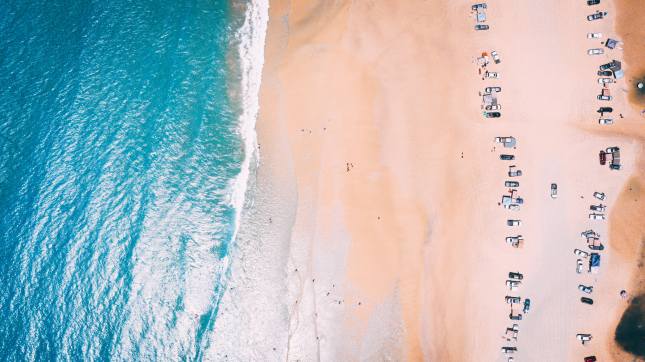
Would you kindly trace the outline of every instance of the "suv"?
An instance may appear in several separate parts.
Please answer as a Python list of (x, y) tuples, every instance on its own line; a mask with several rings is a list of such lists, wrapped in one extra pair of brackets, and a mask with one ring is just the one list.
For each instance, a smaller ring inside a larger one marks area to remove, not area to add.
[(596, 12), (587, 16), (587, 20), (590, 21), (598, 20), (604, 18), (606, 15), (607, 17), (607, 12), (596, 11)]
[(522, 280), (524, 275), (518, 272), (510, 272), (509, 271), (508, 276), (511, 279)]
[(519, 187), (519, 182), (517, 181), (505, 181), (504, 186), (507, 187)]
[(586, 304), (593, 305), (593, 300), (590, 298), (585, 297), (581, 297), (580, 299), (582, 303)]
[(483, 30), (488, 30), (490, 26), (482, 24), (478, 24), (474, 26), (474, 29), (478, 31)]
[(609, 77), (613, 75), (613, 72), (610, 70), (600, 70), (597, 72), (598, 76), (605, 77)]
[(596, 111), (601, 114), (601, 115), (605, 113), (611, 113), (613, 112), (613, 108), (611, 107), (598, 107), (600, 108)]
[(487, 118), (499, 118), (501, 115), (501, 113), (499, 112), (484, 112), (484, 117)]
[(501, 154), (500, 157), (501, 160), (514, 160), (515, 158), (515, 156), (514, 155), (506, 154)]
[(592, 293), (593, 289), (593, 287), (591, 286), (587, 286), (580, 284), (578, 287), (579, 290), (583, 292), (588, 294)]
[(575, 250), (574, 248), (574, 254), (581, 257), (586, 258), (590, 255), (586, 252), (582, 250), (576, 248)]

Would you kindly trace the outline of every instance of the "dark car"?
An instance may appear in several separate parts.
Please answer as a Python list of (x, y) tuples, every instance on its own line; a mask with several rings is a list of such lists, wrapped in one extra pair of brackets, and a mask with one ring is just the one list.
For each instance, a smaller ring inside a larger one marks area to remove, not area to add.
[(606, 77), (609, 77), (613, 75), (613, 72), (610, 70), (600, 70), (597, 72), (598, 76)]
[(488, 25), (478, 24), (474, 26), (475, 30), (488, 30), (489, 28), (489, 26)]
[(600, 2), (600, 0), (587, 0), (587, 5), (591, 6), (596, 5), (598, 5)]
[(599, 107), (599, 110), (598, 108), (597, 112), (602, 114), (605, 113), (611, 113), (613, 112), (613, 108), (611, 107)]
[(596, 362), (597, 360), (595, 356), (586, 356), (588, 357), (584, 357), (584, 362)]
[(519, 182), (517, 181), (505, 181), (504, 186), (507, 187), (519, 187)]
[(605, 165), (606, 163), (606, 155), (605, 151), (601, 150), (599, 153), (599, 159), (600, 165)]
[(593, 300), (590, 298), (585, 297), (581, 297), (580, 299), (582, 303), (588, 304), (591, 305), (593, 304)]
[(604, 64), (600, 65), (599, 68), (601, 70), (607, 70), (613, 67), (618, 65), (618, 61), (614, 60), (611, 61), (611, 62)]
[(508, 275), (509, 278), (512, 279), (522, 280), (524, 275), (518, 272), (509, 272)]
[(529, 311), (531, 303), (530, 298), (529, 300), (528, 298), (524, 300), (523, 312), (526, 314)]
[(588, 247), (592, 250), (604, 250), (604, 245), (601, 243), (598, 245), (589, 244)]
[(501, 115), (501, 113), (499, 112), (485, 112), (484, 115), (487, 118), (499, 118)]
[(607, 12), (596, 11), (596, 12), (592, 14), (587, 16), (587, 20), (589, 21), (598, 20), (604, 18), (607, 14)]
[(515, 156), (514, 155), (506, 154), (501, 154), (500, 157), (501, 160), (514, 160), (515, 158)]
[(515, 315), (511, 312), (509, 315), (509, 318), (512, 320), (522, 320), (522, 314), (519, 314)]
[(619, 170), (621, 169), (621, 165), (619, 164), (613, 163), (612, 162), (609, 166), (611, 170)]

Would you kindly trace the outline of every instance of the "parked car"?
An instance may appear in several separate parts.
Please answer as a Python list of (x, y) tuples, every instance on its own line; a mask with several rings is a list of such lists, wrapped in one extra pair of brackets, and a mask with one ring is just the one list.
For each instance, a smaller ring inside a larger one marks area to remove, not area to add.
[(593, 39), (602, 38), (602, 33), (598, 32), (594, 33), (588, 33), (587, 36), (588, 39)]
[(590, 21), (598, 20), (604, 18), (606, 15), (607, 17), (607, 12), (601, 11), (596, 11), (596, 12), (587, 16), (587, 20)]
[(600, 165), (605, 165), (606, 163), (606, 153), (602, 150), (600, 151), (599, 152), (599, 159)]
[(610, 70), (599, 70), (597, 73), (598, 76), (604, 77), (608, 77), (613, 76), (613, 72)]
[(596, 213), (590, 213), (589, 215), (589, 219), (594, 220), (605, 220), (605, 215)]
[(611, 113), (613, 112), (613, 108), (611, 107), (599, 107), (597, 111), (597, 112), (601, 114), (601, 115), (605, 113)]
[(517, 177), (522, 176), (522, 171), (518, 169), (517, 168), (515, 165), (510, 165), (512, 166), (509, 166), (508, 176), (511, 177)]
[(606, 196), (604, 192), (594, 192), (593, 195), (596, 199), (603, 201), (605, 200)]
[(594, 5), (598, 5), (600, 2), (600, 0), (587, 0), (587, 5), (591, 6)]
[(505, 181), (504, 186), (507, 187), (519, 187), (519, 185), (520, 185), (518, 181)]
[(489, 105), (485, 106), (485, 109), (491, 111), (495, 110), (499, 110), (501, 109), (501, 105), (499, 104), (495, 104), (493, 105)]
[(530, 308), (531, 303), (530, 299), (526, 298), (524, 301), (523, 310), (524, 314), (527, 314)]
[(580, 299), (582, 303), (588, 304), (591, 305), (593, 304), (593, 300), (590, 298), (585, 297), (581, 297)]
[(574, 248), (574, 254), (583, 258), (587, 258), (589, 255), (590, 254), (582, 250), (576, 248), (575, 250)]
[(599, 236), (598, 235), (593, 229), (589, 229), (582, 232), (581, 231), (581, 236), (587, 238)]
[(500, 77), (498, 72), (494, 72), (486, 71), (484, 74), (485, 77), (488, 78), (495, 79), (499, 79)]
[(584, 342), (589, 341), (592, 339), (592, 335), (590, 334), (578, 334), (577, 333), (576, 338), (584, 343)]
[(604, 213), (606, 209), (606, 205), (604, 205), (601, 203), (602, 204), (594, 205), (590, 205), (590, 210), (598, 212), (600, 212)]
[(513, 353), (517, 351), (517, 347), (508, 347), (504, 346), (506, 347), (501, 347), (502, 352), (506, 354)]
[(501, 117), (501, 113), (499, 112), (484, 112), (484, 117), (487, 118), (497, 118)]
[[(584, 362), (595, 362), (597, 361), (596, 357), (592, 355), (593, 356), (590, 356), (584, 357)], [(592, 1), (600, 1), (598, 0), (589, 0)]]
[(612, 96), (604, 95), (598, 95), (597, 98), (599, 100), (606, 101), (610, 101), (614, 98)]
[(506, 242), (516, 248), (518, 248), (520, 243), (523, 241), (522, 235), (518, 235), (516, 236), (510, 236), (505, 238)]
[(615, 80), (613, 78), (601, 77), (603, 78), (598, 78), (598, 80), (597, 80), (599, 84), (602, 84), (615, 83)]
[(587, 51), (588, 55), (599, 55), (604, 54), (604, 50), (601, 48), (592, 48)]
[(514, 204), (512, 204), (508, 206), (508, 209), (513, 211), (517, 211), (520, 210), (520, 205)]
[(501, 92), (501, 87), (487, 87), (484, 89), (485, 93), (500, 92)]
[(600, 65), (599, 68), (601, 70), (608, 70), (617, 65), (618, 61), (614, 60), (611, 61), (611, 62)]
[(513, 280), (507, 280), (506, 282), (506, 286), (512, 291), (517, 290), (521, 284), (521, 281)]
[(556, 183), (552, 183), (550, 189), (550, 195), (553, 199), (557, 198), (557, 185)]
[(577, 264), (576, 271), (578, 274), (582, 273), (583, 269), (583, 263), (581, 259), (577, 259)]
[(487, 25), (482, 24), (478, 24), (474, 26), (474, 29), (478, 31), (485, 30), (489, 30), (489, 26)]
[(510, 226), (520, 226), (521, 224), (521, 220), (515, 219), (508, 219), (507, 221), (507, 225)]
[(510, 314), (509, 313), (509, 318), (512, 320), (518, 320), (516, 321), (522, 320), (522, 314), (513, 314), (512, 310)]
[(599, 120), (599, 124), (602, 125), (612, 125), (614, 123), (612, 118), (600, 118)]
[(611, 163), (609, 166), (610, 169), (613, 170), (620, 170), (621, 166), (620, 164), (615, 163)]
[(579, 290), (583, 292), (588, 294), (592, 293), (593, 289), (593, 287), (591, 286), (587, 286), (580, 284), (578, 287)]
[(501, 60), (497, 51), (492, 51), (491, 54), (492, 57), (495, 63), (496, 64), (498, 64), (502, 61)]
[(606, 148), (605, 152), (607, 153), (611, 153), (620, 151), (620, 148), (615, 146), (614, 147), (610, 147)]
[(509, 271), (508, 276), (511, 279), (522, 280), (524, 275), (518, 272), (510, 272)]
[(518, 304), (521, 302), (521, 298), (520, 297), (506, 296), (505, 299), (506, 303), (509, 304)]
[(506, 154), (501, 154), (500, 157), (501, 160), (514, 160), (515, 158), (515, 156), (514, 155)]
[(471, 6), (472, 11), (477, 11), (481, 9), (485, 9), (487, 8), (487, 4), (485, 3), (478, 3)]

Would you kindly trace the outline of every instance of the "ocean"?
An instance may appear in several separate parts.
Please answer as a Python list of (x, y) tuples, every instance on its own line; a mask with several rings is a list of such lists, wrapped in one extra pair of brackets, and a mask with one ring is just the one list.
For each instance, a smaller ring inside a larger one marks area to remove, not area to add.
[(219, 302), (230, 272), (230, 257), (239, 227), (249, 177), (257, 161), (254, 127), (256, 119), (268, 4), (260, 2), (200, 1), (82, 1), (8, 0), (0, 3), (0, 254), (0, 356), (3, 361), (106, 360), (204, 360), (217, 320)]

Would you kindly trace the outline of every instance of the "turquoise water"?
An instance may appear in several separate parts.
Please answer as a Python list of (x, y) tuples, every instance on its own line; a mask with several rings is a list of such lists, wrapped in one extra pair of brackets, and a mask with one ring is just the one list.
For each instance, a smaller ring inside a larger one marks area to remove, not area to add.
[(235, 223), (235, 210), (229, 201), (232, 180), (239, 174), (244, 157), (243, 144), (237, 132), (239, 107), (230, 95), (236, 93), (231, 54), (233, 35), (239, 21), (227, 1), (81, 1), (9, 0), (0, 3), (0, 261), (0, 355), (3, 360), (163, 360), (200, 359), (216, 317), (219, 294)]

